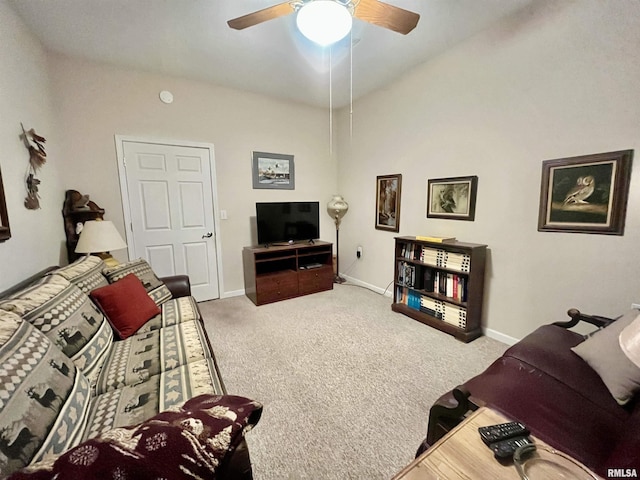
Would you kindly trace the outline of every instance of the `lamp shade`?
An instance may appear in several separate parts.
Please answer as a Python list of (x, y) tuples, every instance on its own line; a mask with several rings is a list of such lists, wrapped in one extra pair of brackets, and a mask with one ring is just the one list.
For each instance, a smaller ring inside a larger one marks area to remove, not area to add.
[(96, 253), (107, 252), (127, 248), (127, 245), (118, 232), (114, 225), (111, 221), (99, 221), (93, 220), (85, 222), (79, 238), (78, 243), (75, 249), (75, 253)]
[(340, 224), (341, 220), (347, 212), (349, 207), (347, 202), (343, 198), (341, 195), (334, 195), (327, 205), (327, 211), (329, 215), (333, 218), (335, 222), (337, 228)]
[(296, 21), (298, 28), (303, 35), (312, 41), (322, 46), (328, 46), (342, 39), (351, 31), (352, 25), (352, 16), (347, 7), (333, 0), (316, 0), (305, 4), (300, 9), (297, 14)]
[(622, 350), (629, 359), (633, 363), (640, 368), (640, 315), (636, 319), (623, 329), (619, 336), (619, 343)]

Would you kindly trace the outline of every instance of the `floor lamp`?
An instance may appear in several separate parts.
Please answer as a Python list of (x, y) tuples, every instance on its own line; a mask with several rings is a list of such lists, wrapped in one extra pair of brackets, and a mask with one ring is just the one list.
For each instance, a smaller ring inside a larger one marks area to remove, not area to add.
[(334, 283), (344, 283), (346, 280), (339, 275), (339, 227), (342, 219), (348, 210), (348, 205), (341, 195), (334, 195), (330, 202), (327, 205), (327, 212), (334, 220), (336, 227), (336, 271), (334, 277)]

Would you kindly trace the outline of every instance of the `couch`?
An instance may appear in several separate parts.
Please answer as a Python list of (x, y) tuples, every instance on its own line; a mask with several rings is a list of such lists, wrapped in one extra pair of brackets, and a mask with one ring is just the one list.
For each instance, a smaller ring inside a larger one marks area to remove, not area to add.
[(136, 260), (108, 268), (98, 257), (86, 256), (65, 267), (51, 267), (0, 294), (0, 377), (3, 383), (0, 393), (0, 478), (12, 474), (12, 478), (94, 477), (89, 468), (102, 469), (100, 475), (116, 478), (187, 478), (252, 479), (252, 471), (244, 435), (259, 419), (263, 406), (251, 400), (227, 394), (198, 306), (191, 295), (188, 276), (177, 276), (159, 279), (144, 260)]
[[(640, 368), (629, 361), (620, 348), (619, 337), (624, 328), (635, 322), (636, 328), (640, 320), (638, 310), (632, 310), (616, 320), (582, 314), (575, 308), (568, 312), (573, 320), (542, 326), (508, 349), (483, 372), (439, 398), (430, 409), (427, 437), (418, 449), (418, 456), (458, 423), (470, 411), (481, 405), (489, 406), (509, 418), (525, 423), (535, 436), (580, 461), (606, 479), (612, 471), (640, 475), (640, 403), (638, 391), (640, 387)], [(569, 329), (584, 321), (600, 327), (594, 334), (584, 336)]]

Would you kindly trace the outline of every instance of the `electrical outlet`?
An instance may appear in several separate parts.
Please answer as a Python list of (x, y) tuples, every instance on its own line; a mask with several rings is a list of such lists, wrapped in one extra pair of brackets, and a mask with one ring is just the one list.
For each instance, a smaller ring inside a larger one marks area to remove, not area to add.
[(362, 257), (363, 251), (362, 245), (357, 247), (356, 255), (358, 259)]

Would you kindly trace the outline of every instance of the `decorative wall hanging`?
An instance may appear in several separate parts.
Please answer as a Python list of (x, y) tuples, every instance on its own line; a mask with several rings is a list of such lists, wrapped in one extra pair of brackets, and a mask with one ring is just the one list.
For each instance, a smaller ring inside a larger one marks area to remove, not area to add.
[(437, 179), (429, 179), (427, 190), (427, 217), (431, 218), (454, 219), (459, 220), (474, 221), (475, 217), (475, 213), (478, 176), (468, 176), (466, 177), (457, 177)]
[(628, 197), (633, 150), (620, 151), (543, 161), (538, 231), (546, 231), (623, 235)]
[(402, 174), (394, 174), (392, 175), (376, 176), (376, 213), (375, 228), (381, 230), (399, 232), (400, 209)]
[(21, 122), (22, 134), (20, 136), (29, 152), (29, 166), (26, 180), (27, 194), (24, 204), (27, 209), (40, 209), (38, 187), (40, 180), (35, 177), (37, 171), (47, 162), (46, 153), (44, 149), (45, 138), (37, 134), (33, 128), (26, 132)]
[(253, 189), (284, 189), (295, 190), (295, 184), (294, 155), (277, 154), (253, 151)]
[(7, 240), (11, 237), (10, 227), (9, 226), (8, 215), (3, 185), (1, 171), (0, 172), (0, 242)]

